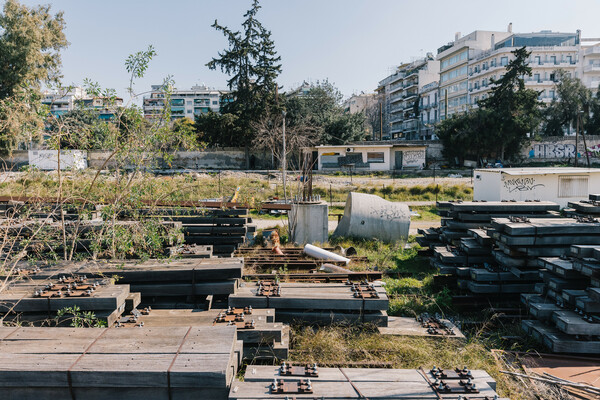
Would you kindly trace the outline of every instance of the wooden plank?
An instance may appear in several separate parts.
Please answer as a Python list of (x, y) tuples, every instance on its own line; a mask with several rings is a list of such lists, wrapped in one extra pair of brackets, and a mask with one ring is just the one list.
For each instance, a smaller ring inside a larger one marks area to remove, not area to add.
[(319, 311), (292, 309), (277, 309), (276, 321), (291, 324), (313, 324), (317, 325), (346, 324), (360, 324), (367, 323), (374, 326), (383, 327), (387, 326), (388, 322), (388, 317), (387, 312), (382, 310), (361, 312), (350, 312), (342, 310)]

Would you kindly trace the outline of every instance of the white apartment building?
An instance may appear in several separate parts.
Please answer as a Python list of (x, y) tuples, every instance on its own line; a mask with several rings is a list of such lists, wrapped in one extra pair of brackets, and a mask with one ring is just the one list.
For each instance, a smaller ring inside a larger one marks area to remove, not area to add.
[(67, 92), (62, 92), (59, 90), (47, 90), (43, 92), (42, 104), (47, 105), (50, 109), (50, 111), (53, 115), (58, 116), (66, 113), (74, 109), (76, 104), (76, 100), (85, 98), (87, 95), (84, 89), (80, 87), (75, 87)]
[(88, 95), (84, 88), (80, 87), (74, 87), (65, 93), (59, 90), (48, 90), (43, 93), (42, 104), (47, 105), (54, 116), (59, 116), (64, 114), (77, 108), (84, 110), (93, 110), (97, 112), (99, 119), (108, 120), (114, 117), (117, 107), (123, 106), (123, 98), (116, 97), (109, 100), (103, 97), (93, 97)]
[(532, 33), (522, 33), (512, 35), (500, 42), (493, 44), (490, 49), (481, 53), (468, 62), (469, 85), (469, 104), (476, 107), (479, 100), (483, 100), (489, 95), (492, 85), (492, 80), (499, 80), (506, 71), (506, 66), (513, 58), (511, 52), (525, 45), (530, 52), (529, 65), (532, 69), (532, 76), (525, 77), (525, 83), (527, 88), (538, 91), (540, 100), (549, 103), (556, 97), (556, 70), (561, 69), (571, 76), (582, 79), (583, 75), (580, 60), (581, 53), (580, 38), (580, 33), (562, 33), (547, 31)]
[(483, 52), (490, 49), (495, 42), (504, 40), (512, 34), (511, 29), (512, 29), (510, 24), (507, 32), (493, 31), (475, 31), (465, 36), (461, 37), (460, 33), (455, 34), (455, 40), (438, 49), (437, 59), (440, 63), (439, 86), (439, 96), (441, 104), (440, 109), (441, 112), (440, 119), (444, 119), (456, 112), (461, 112), (467, 109), (469, 102), (468, 83), (469, 79), (468, 68), (469, 61), (477, 57)]
[(582, 66), (582, 81), (585, 86), (595, 91), (599, 89), (600, 83), (600, 40), (596, 39), (588, 39), (582, 38), (581, 42), (588, 42), (581, 45), (580, 58), (580, 62)]
[[(192, 119), (197, 115), (208, 113), (210, 111), (219, 113), (223, 94), (229, 93), (229, 90), (219, 90), (203, 86), (196, 85), (189, 90), (180, 90), (174, 89), (171, 94), (169, 107), (171, 112), (171, 119), (173, 120), (186, 117)], [(166, 95), (162, 85), (152, 85), (150, 94), (143, 99), (143, 107), (145, 119), (153, 119), (157, 115), (161, 114), (165, 106)]]
[(382, 123), (387, 125), (383, 139), (417, 139), (419, 130), (419, 106), (420, 100), (419, 93), (424, 86), (432, 82), (437, 81), (439, 73), (439, 62), (433, 59), (433, 54), (425, 58), (399, 66), (394, 74), (381, 81), (377, 91), (381, 96), (385, 116)]

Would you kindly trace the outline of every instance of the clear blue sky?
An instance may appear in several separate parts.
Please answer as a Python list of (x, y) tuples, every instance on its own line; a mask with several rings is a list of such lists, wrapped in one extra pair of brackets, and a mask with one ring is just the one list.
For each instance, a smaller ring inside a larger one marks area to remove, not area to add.
[[(304, 80), (321, 80), (327, 77), (347, 96), (360, 91), (371, 92), (394, 66), (432, 52), (454, 38), (455, 31), (466, 34), (474, 30), (506, 30), (508, 23), (513, 22), (513, 33), (545, 30), (572, 32), (580, 28), (584, 37), (600, 37), (600, 0), (506, 0), (501, 2), (481, 0), (411, 0), (262, 0), (258, 18), (270, 30), (282, 60), (282, 73), (278, 80), (285, 90), (300, 84)], [(173, 75), (177, 88), (186, 89), (197, 83), (219, 88), (226, 88), (226, 77), (219, 72), (209, 70), (205, 64), (227, 45), (225, 38), (209, 26), (217, 19), (221, 24), (238, 29), (244, 13), (250, 6), (252, 0), (185, 0), (169, 1), (147, 0), (104, 0), (100, 1), (70, 0), (41, 1), (20, 0), (27, 5), (51, 3), (53, 12), (63, 10), (67, 24), (66, 35), (71, 44), (63, 53), (64, 84), (81, 84), (85, 76), (97, 81), (103, 86), (114, 88), (124, 97), (128, 79), (123, 62), (130, 53), (144, 49), (151, 43), (159, 54), (152, 62), (145, 78), (137, 82), (136, 91), (148, 90), (153, 83), (160, 83), (165, 75)]]

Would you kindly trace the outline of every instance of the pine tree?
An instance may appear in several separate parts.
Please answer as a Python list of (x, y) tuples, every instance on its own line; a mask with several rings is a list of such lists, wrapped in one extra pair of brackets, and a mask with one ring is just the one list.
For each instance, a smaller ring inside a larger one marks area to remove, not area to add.
[(244, 15), (245, 19), (242, 25), (242, 31), (234, 31), (215, 22), (212, 27), (221, 32), (228, 40), (229, 48), (219, 53), (217, 58), (213, 58), (207, 65), (212, 70), (219, 69), (230, 76), (227, 83), (231, 93), (223, 98), (221, 110), (223, 114), (233, 114), (239, 136), (223, 138), (220, 144), (227, 145), (250, 145), (255, 135), (252, 125), (263, 117), (275, 100), (277, 88), (276, 80), (281, 71), (280, 58), (277, 54), (274, 42), (271, 38), (271, 32), (264, 27), (256, 17), (260, 7), (258, 0), (254, 0), (251, 8)]

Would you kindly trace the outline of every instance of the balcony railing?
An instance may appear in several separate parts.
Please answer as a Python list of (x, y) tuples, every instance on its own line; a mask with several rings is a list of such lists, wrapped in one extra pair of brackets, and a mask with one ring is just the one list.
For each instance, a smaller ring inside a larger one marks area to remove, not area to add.
[(586, 48), (584, 52), (584, 55), (599, 54), (600, 54), (600, 46), (594, 46), (592, 47)]
[(600, 71), (600, 63), (595, 63), (591, 64), (585, 65), (583, 69), (584, 71), (585, 72)]

